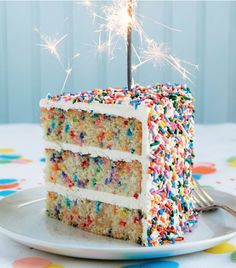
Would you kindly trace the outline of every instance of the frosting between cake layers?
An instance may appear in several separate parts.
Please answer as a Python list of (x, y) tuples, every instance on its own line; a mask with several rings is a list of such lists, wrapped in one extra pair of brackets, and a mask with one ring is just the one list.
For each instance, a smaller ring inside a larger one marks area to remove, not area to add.
[(47, 149), (54, 149), (58, 151), (64, 150), (68, 150), (74, 153), (80, 153), (84, 155), (89, 153), (92, 157), (96, 157), (98, 156), (102, 157), (106, 157), (114, 161), (125, 160), (123, 161), (129, 162), (135, 160), (142, 162), (142, 156), (137, 155), (129, 153), (130, 152), (125, 152), (117, 150), (102, 149), (98, 147), (86, 146), (82, 146), (73, 144), (65, 143), (60, 143), (60, 144), (49, 141), (44, 142), (46, 150)]
[(136, 108), (128, 103), (125, 102), (120, 104), (104, 104), (93, 102), (95, 103), (91, 103), (75, 102), (77, 103), (68, 102), (64, 100), (58, 100), (57, 102), (50, 100), (52, 99), (45, 98), (40, 100), (40, 107), (46, 108), (47, 109), (54, 108), (58, 108), (62, 109), (66, 111), (70, 109), (80, 110), (97, 113), (103, 114), (107, 114), (116, 116), (120, 116), (126, 118), (135, 118), (141, 121), (142, 122), (146, 119), (149, 112), (149, 108), (143, 103), (142, 103)]
[(125, 207), (131, 209), (139, 209), (144, 210), (144, 204), (142, 198), (136, 199), (133, 197), (127, 197), (109, 193), (91, 190), (75, 187), (68, 188), (59, 184), (57, 184), (50, 182), (46, 182), (46, 190), (49, 191), (55, 192), (62, 195), (67, 197), (72, 200), (77, 199), (85, 199), (93, 201), (98, 201), (110, 204), (119, 206), (120, 207)]

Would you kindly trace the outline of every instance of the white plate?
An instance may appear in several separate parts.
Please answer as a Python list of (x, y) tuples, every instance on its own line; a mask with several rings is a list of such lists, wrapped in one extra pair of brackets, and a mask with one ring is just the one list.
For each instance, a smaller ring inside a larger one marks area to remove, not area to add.
[[(103, 237), (91, 234), (70, 226), (65, 225), (58, 221), (47, 217), (44, 210), (44, 203), (43, 199), (45, 195), (44, 187), (37, 187), (37, 188), (25, 190), (5, 198), (0, 201), (0, 231), (9, 237), (21, 243), (34, 248), (53, 253), (69, 256), (94, 259), (144, 259), (171, 256), (195, 252), (209, 248), (229, 239), (236, 235), (236, 220), (232, 216), (221, 210), (219, 210), (201, 215), (199, 222), (194, 229), (192, 233), (187, 233), (184, 241), (158, 247), (147, 248), (110, 238)], [(234, 196), (221, 192), (211, 190), (210, 193), (216, 200), (222, 200), (232, 207), (236, 208), (236, 201)], [(39, 199), (42, 201), (33, 202)]]

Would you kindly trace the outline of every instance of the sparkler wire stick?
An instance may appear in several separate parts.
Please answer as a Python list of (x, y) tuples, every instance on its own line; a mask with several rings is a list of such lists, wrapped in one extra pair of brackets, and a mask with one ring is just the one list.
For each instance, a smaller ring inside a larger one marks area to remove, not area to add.
[(127, 34), (127, 78), (128, 90), (131, 90), (132, 80), (132, 0), (128, 0), (128, 15), (130, 19), (128, 23)]

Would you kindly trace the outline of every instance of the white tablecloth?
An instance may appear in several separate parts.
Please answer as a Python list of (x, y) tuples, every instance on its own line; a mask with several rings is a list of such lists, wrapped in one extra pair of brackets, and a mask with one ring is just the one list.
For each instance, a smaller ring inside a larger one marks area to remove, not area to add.
[[(208, 252), (202, 252), (175, 257), (146, 261), (140, 261), (136, 262), (132, 261), (104, 261), (86, 260), (70, 258), (50, 254), (26, 247), (11, 240), (0, 233), (0, 268), (12, 268), (14, 262), (19, 264), (16, 268), (33, 268), (37, 266), (26, 266), (28, 258), (36, 262), (36, 257), (40, 257), (52, 264), (43, 267), (38, 263), (37, 268), (57, 268), (92, 267), (123, 267), (127, 265), (138, 265), (133, 267), (201, 267), (236, 267), (236, 262), (231, 261), (232, 252), (236, 250), (236, 238)], [(21, 124), (17, 125), (0, 125), (0, 198), (28, 188), (43, 184), (43, 169), (44, 165), (43, 150), (43, 142), (40, 127), (37, 125), (30, 125)], [(196, 177), (202, 185), (206, 185), (232, 194), (236, 196), (236, 124), (223, 124), (219, 125), (196, 126), (196, 145), (195, 149), (196, 155), (194, 172)], [(26, 257), (25, 265), (21, 260)]]

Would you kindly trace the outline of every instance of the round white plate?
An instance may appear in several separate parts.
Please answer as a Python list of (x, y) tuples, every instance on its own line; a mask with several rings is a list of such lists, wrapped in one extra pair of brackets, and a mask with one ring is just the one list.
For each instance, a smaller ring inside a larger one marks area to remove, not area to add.
[[(45, 191), (43, 186), (23, 191), (17, 193), (0, 201), (0, 231), (9, 237), (21, 243), (34, 248), (53, 253), (69, 256), (94, 259), (144, 259), (171, 256), (195, 252), (209, 248), (229, 239), (236, 235), (236, 219), (232, 216), (221, 210), (206, 213), (201, 215), (199, 222), (194, 228), (192, 233), (186, 234), (184, 241), (157, 247), (147, 248), (132, 244), (127, 242), (95, 235), (85, 232), (73, 227), (65, 225), (57, 220), (51, 219), (46, 216), (44, 208), (44, 203)], [(209, 192), (216, 200), (223, 201), (232, 207), (236, 208), (236, 199), (234, 196), (218, 191), (209, 190)]]

